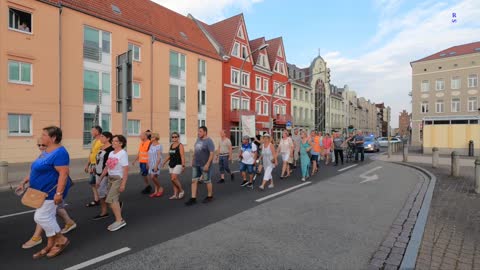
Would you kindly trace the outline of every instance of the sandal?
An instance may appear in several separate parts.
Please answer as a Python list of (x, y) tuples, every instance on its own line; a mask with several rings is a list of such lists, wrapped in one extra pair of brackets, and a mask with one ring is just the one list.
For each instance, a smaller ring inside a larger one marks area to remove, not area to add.
[(43, 249), (38, 252), (33, 254), (33, 259), (39, 259), (46, 256), (49, 252), (52, 249), (48, 250), (45, 248)]
[(85, 206), (87, 207), (91, 207), (98, 206), (99, 205), (99, 201), (91, 201), (91, 202), (86, 204)]
[(173, 195), (168, 199), (170, 200), (174, 200), (178, 199), (177, 195)]
[(185, 191), (183, 191), (179, 193), (178, 198), (179, 199), (183, 199), (185, 194)]
[(50, 253), (49, 251), (47, 255), (46, 253), (47, 258), (52, 258), (58, 256), (69, 244), (70, 242), (67, 238), (67, 241), (63, 244), (56, 243), (50, 250)]

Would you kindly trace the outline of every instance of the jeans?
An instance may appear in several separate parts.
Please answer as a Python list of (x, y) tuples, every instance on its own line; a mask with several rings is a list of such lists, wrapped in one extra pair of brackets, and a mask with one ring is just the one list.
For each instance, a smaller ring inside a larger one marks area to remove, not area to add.
[(222, 155), (224, 156), (219, 156), (219, 170), (221, 174), (224, 174), (226, 172), (229, 174), (231, 174), (231, 171), (229, 167), (229, 156), (227, 155)]
[(335, 159), (335, 163), (338, 164), (340, 159), (342, 165), (344, 161), (343, 150), (341, 149), (335, 149), (334, 152)]
[(361, 157), (361, 161), (364, 161), (364, 147), (362, 146), (357, 146), (355, 149), (355, 161), (358, 161), (358, 155), (360, 152)]

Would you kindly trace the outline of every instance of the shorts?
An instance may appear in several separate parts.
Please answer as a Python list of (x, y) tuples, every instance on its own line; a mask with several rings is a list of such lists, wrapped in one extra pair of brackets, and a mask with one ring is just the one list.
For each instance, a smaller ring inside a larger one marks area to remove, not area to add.
[(99, 182), (100, 185), (99, 186), (97, 189), (100, 200), (101, 199), (105, 198), (107, 196), (108, 182), (108, 177), (101, 182), (100, 181), (100, 176), (97, 175), (96, 178), (97, 180), (95, 181)]
[(290, 158), (290, 153), (281, 153), (283, 163), (284, 162), (288, 162)]
[(148, 163), (139, 163), (140, 170), (140, 174), (143, 176), (147, 176), (148, 175), (147, 164)]
[(150, 168), (148, 171), (148, 174), (151, 175), (160, 175), (160, 169), (159, 169), (155, 172), (152, 170), (155, 168), (151, 167)]
[(311, 158), (312, 163), (313, 161), (317, 162), (318, 160), (318, 155), (314, 154), (313, 155), (312, 153)]
[(264, 173), (263, 180), (266, 181), (273, 179), (272, 176), (272, 172), (274, 167), (272, 166), (268, 166), (264, 168)]
[(254, 172), (254, 165), (252, 164), (246, 164), (242, 162), (240, 164), (240, 172), (247, 172), (249, 174), (253, 174)]
[(121, 183), (122, 178), (119, 176), (108, 176), (108, 186), (107, 190), (106, 203), (110, 203), (108, 204), (114, 203), (119, 201), (120, 194), (119, 190)]
[(181, 174), (183, 169), (182, 165), (176, 165), (176, 166), (172, 168), (170, 166), (169, 169), (169, 173), (172, 174), (180, 175)]
[(209, 172), (204, 172), (204, 166), (195, 166), (193, 167), (192, 168), (192, 182), (195, 182), (200, 181), (207, 184), (211, 183), (212, 170), (211, 166), (208, 171)]

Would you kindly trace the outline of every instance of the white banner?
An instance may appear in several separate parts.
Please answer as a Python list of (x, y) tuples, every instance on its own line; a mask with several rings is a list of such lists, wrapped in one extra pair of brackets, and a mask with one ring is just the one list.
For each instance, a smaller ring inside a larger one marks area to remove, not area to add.
[(245, 116), (247, 115), (242, 115), (242, 123), (243, 135), (246, 135), (250, 137), (251, 138), (255, 137), (256, 133), (255, 126), (255, 115), (251, 115)]

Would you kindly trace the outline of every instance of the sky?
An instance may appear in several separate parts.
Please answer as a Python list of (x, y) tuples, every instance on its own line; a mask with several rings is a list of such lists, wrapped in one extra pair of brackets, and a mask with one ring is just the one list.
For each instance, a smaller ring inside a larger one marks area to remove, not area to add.
[[(268, 40), (282, 35), (285, 46), (287, 61), (301, 67), (308, 67), (313, 59), (320, 54), (331, 70), (331, 83), (342, 88), (346, 84), (360, 96), (377, 103), (383, 102), (392, 108), (392, 127), (398, 127), (398, 114), (405, 109), (411, 113), (411, 99), (408, 94), (412, 90), (410, 62), (425, 57), (452, 46), (480, 41), (480, 0), (362, 0), (356, 1), (294, 0), (152, 0), (184, 15), (190, 14), (208, 23), (213, 23), (240, 13), (244, 13), (249, 39), (265, 36)], [(454, 12), (457, 22), (452, 22)]]

